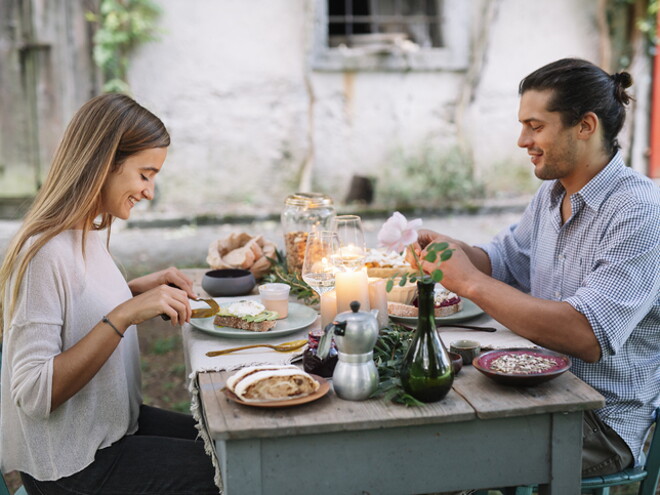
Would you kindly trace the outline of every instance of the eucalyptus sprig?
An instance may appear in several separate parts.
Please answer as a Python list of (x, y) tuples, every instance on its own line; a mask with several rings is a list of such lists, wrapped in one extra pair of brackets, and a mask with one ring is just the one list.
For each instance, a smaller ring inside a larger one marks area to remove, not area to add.
[(305, 305), (312, 306), (319, 303), (319, 297), (311, 288), (307, 283), (302, 280), (301, 276), (293, 272), (289, 272), (287, 267), (285, 255), (280, 251), (276, 249), (276, 259), (268, 258), (271, 263), (270, 271), (264, 277), (264, 281), (274, 283), (283, 283), (288, 284), (291, 288), (290, 293), (298, 299), (303, 301)]
[(374, 358), (379, 374), (379, 386), (373, 396), (381, 397), (406, 406), (420, 406), (424, 404), (405, 392), (401, 384), (399, 372), (403, 359), (412, 339), (412, 333), (400, 325), (392, 324), (380, 330), (379, 337), (374, 349)]
[[(424, 272), (418, 255), (412, 246), (407, 247), (414, 257), (417, 268), (417, 272), (407, 272), (401, 275), (396, 275), (388, 280), (386, 284), (386, 291), (391, 291), (394, 285), (395, 278), (399, 278), (398, 285), (402, 287), (409, 282), (413, 283), (417, 281), (439, 283), (443, 277), (443, 271), (436, 267), (430, 274)], [(449, 248), (449, 244), (444, 242), (430, 244), (426, 248), (426, 253), (422, 260), (433, 263), (440, 263), (450, 259), (454, 250)]]

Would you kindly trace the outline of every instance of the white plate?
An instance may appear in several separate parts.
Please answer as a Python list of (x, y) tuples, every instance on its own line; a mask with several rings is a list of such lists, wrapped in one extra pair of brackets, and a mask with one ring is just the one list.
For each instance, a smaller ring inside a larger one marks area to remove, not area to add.
[[(469, 320), (481, 315), (485, 312), (473, 302), (466, 298), (461, 298), (463, 302), (463, 308), (461, 311), (445, 317), (435, 317), (436, 324), (444, 324), (457, 323)], [(389, 314), (389, 318), (394, 322), (407, 326), (416, 326), (418, 320), (417, 316), (410, 317), (398, 316)]]
[(227, 327), (217, 326), (213, 324), (214, 317), (206, 318), (197, 318), (191, 319), (191, 323), (195, 328), (210, 334), (222, 337), (230, 338), (251, 339), (264, 339), (276, 336), (282, 336), (293, 333), (310, 325), (317, 319), (318, 313), (313, 309), (298, 303), (294, 303), (290, 302), (288, 315), (285, 319), (278, 320), (274, 328), (265, 332), (255, 332)]

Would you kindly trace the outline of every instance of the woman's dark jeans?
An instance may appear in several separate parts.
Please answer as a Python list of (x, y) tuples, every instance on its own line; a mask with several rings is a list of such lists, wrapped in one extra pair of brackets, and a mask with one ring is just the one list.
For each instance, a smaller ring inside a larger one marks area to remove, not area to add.
[(204, 452), (203, 441), (197, 438), (197, 430), (191, 416), (142, 405), (140, 411), (138, 430), (134, 435), (126, 436), (109, 447), (97, 451), (94, 462), (78, 473), (55, 481), (38, 481), (21, 472), (23, 483), (29, 495), (53, 494), (58, 495), (70, 494), (127, 495), (137, 494), (150, 495), (218, 494), (219, 490), (213, 482), (214, 471), (210, 457)]

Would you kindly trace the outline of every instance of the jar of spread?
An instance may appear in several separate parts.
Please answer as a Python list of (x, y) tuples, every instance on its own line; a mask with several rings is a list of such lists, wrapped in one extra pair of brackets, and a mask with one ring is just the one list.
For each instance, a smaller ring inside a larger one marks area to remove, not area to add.
[(320, 340), (324, 333), (321, 329), (310, 331), (308, 335), (308, 345), (303, 354), (303, 367), (304, 371), (326, 378), (332, 377), (336, 365), (338, 360), (338, 355), (334, 339), (333, 340), (328, 354), (323, 360), (317, 356), (317, 351)]
[(287, 268), (290, 273), (300, 274), (303, 264), (307, 237), (310, 232), (321, 230), (331, 230), (333, 220), (336, 215), (332, 198), (324, 194), (318, 193), (296, 193), (287, 197), (285, 201), (285, 207), (281, 215), (281, 220), (283, 229), (286, 254)]

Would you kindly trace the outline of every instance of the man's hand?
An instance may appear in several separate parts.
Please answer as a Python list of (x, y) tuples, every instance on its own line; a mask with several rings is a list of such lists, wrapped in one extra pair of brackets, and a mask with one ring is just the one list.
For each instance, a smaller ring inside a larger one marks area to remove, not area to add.
[[(484, 274), (491, 275), (491, 268), (490, 261), (486, 253), (482, 249), (468, 245), (449, 236), (426, 229), (420, 229), (418, 232), (418, 241), (412, 246), (421, 262), (426, 253), (426, 249), (430, 244), (435, 243), (448, 242), (450, 249), (454, 249), (452, 256), (448, 261), (442, 263), (439, 267), (443, 272), (444, 276), (442, 283), (447, 289), (457, 292), (446, 284), (452, 284), (459, 283), (461, 278), (465, 278), (475, 269)], [(418, 267), (415, 259), (410, 250), (406, 250), (406, 259), (414, 269)], [(423, 262), (422, 267), (424, 271), (428, 273), (432, 271), (436, 268), (435, 263)], [(465, 277), (461, 274), (460, 270), (465, 270)], [(457, 261), (453, 261), (456, 257)]]

